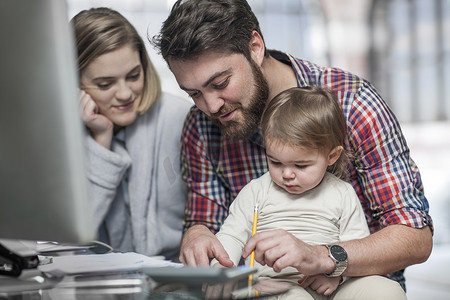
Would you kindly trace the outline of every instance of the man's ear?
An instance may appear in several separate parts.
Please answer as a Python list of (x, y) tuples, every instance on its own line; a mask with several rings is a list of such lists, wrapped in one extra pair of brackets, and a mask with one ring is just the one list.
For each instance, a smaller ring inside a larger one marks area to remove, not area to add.
[(254, 30), (252, 33), (252, 37), (249, 43), (250, 51), (251, 56), (258, 65), (261, 66), (264, 58), (265, 49), (265, 45), (263, 40), (261, 36), (258, 32)]
[(330, 166), (334, 164), (339, 158), (342, 153), (343, 149), (343, 147), (341, 146), (337, 146), (331, 150), (328, 156), (328, 165)]

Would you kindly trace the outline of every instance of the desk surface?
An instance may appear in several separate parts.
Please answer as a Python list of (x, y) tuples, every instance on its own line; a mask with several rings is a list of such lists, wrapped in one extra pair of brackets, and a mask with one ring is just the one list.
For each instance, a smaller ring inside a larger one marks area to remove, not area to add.
[(289, 289), (290, 285), (284, 282), (268, 279), (260, 280), (249, 287), (247, 280), (204, 286), (176, 283), (164, 284), (156, 282), (141, 272), (127, 272), (127, 273), (81, 276), (69, 276), (57, 279), (48, 279), (43, 277), (38, 273), (23, 274), (20, 278), (14, 278), (0, 277), (0, 299), (73, 299), (194, 299), (245, 299), (263, 297), (282, 294)]

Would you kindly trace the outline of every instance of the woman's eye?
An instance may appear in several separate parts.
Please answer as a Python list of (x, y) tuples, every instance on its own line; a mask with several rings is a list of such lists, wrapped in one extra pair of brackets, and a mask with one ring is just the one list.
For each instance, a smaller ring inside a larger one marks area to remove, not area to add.
[(99, 83), (97, 84), (98, 88), (103, 89), (108, 89), (111, 85), (111, 83), (107, 82), (109, 83)]
[(140, 77), (140, 72), (138, 73), (132, 74), (128, 76), (128, 79), (134, 81), (138, 80)]

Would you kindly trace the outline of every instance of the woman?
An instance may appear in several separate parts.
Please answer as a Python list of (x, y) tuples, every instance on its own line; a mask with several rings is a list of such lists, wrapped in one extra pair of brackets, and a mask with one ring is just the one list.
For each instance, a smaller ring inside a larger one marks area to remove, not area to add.
[(83, 121), (87, 128), (87, 167), (91, 190), (91, 196), (95, 211), (95, 219), (100, 241), (107, 243), (117, 251), (132, 251), (148, 255), (164, 255), (166, 259), (177, 260), (186, 198), (186, 189), (179, 172), (180, 135), (184, 119), (191, 105), (188, 101), (162, 93), (158, 76), (147, 54), (144, 43), (134, 27), (119, 12), (106, 8), (95, 8), (79, 12), (71, 21), (75, 31), (80, 79), (80, 102)]

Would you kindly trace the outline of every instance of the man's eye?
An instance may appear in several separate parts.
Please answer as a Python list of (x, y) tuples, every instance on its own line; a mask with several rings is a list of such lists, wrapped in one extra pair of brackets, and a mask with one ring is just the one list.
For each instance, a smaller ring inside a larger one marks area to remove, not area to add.
[(199, 96), (200, 94), (201, 93), (197, 91), (197, 92), (188, 93), (188, 96), (191, 98), (195, 98)]
[(217, 84), (214, 84), (214, 87), (218, 89), (222, 89), (226, 87), (228, 85), (230, 77), (227, 77), (225, 80)]

